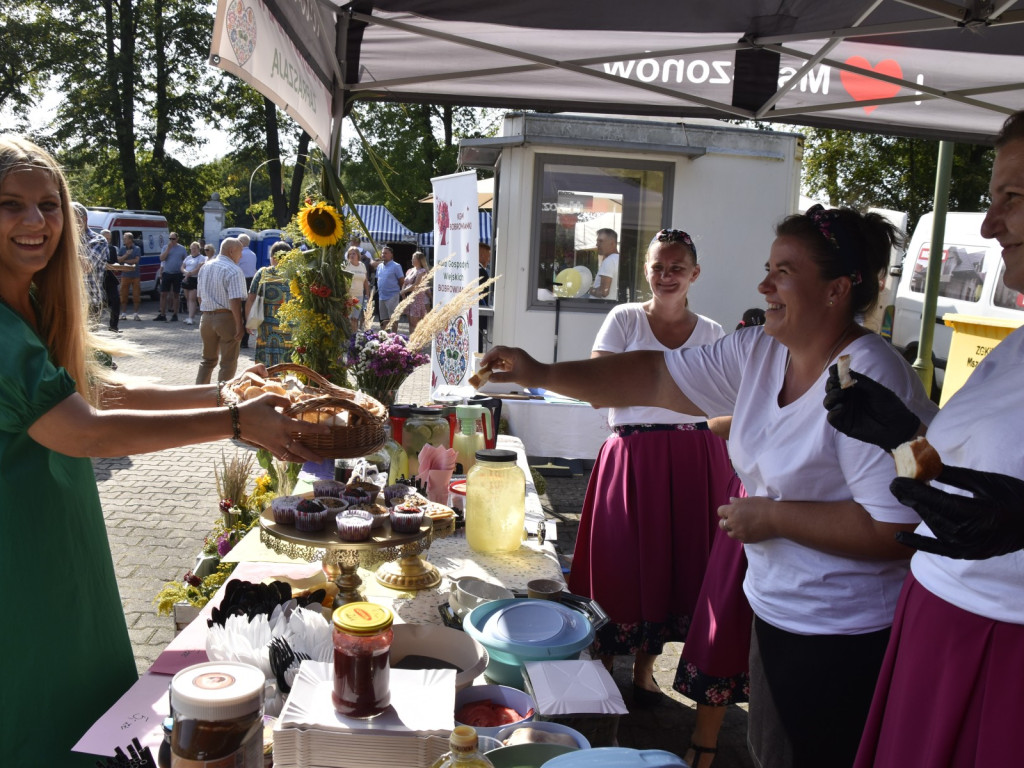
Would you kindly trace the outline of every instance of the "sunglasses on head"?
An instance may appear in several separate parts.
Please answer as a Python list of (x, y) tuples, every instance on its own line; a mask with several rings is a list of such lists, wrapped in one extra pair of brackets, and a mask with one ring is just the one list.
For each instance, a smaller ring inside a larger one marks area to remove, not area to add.
[(686, 245), (693, 250), (696, 255), (696, 249), (691, 237), (687, 232), (676, 229), (661, 229), (652, 239), (651, 246), (658, 242), (667, 243), (681, 243)]

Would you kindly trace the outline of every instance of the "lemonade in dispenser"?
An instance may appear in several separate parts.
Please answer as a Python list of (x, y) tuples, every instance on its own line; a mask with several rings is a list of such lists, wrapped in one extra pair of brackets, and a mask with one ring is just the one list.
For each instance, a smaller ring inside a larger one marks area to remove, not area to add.
[(453, 439), (452, 447), (457, 453), (456, 462), (462, 465), (462, 473), (467, 475), (476, 460), (476, 452), (485, 449), (487, 443), (492, 441), (494, 429), (490, 411), (482, 406), (469, 405), (455, 407), (459, 428)]

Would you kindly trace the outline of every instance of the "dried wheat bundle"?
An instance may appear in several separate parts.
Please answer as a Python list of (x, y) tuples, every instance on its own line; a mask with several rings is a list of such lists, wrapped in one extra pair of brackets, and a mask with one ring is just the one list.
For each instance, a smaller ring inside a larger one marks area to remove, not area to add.
[(410, 337), (407, 348), (417, 351), (423, 350), (429, 347), (435, 335), (446, 328), (451, 321), (468, 310), (476, 306), (480, 298), (501, 276), (490, 278), (482, 283), (479, 277), (470, 283), (443, 305), (436, 306), (423, 317)]
[(361, 328), (364, 330), (371, 330), (374, 319), (374, 307), (377, 293), (376, 288), (372, 288), (363, 310)]
[(390, 331), (394, 329), (403, 313), (406, 309), (415, 299), (420, 294), (430, 289), (434, 274), (445, 264), (448, 258), (434, 265), (432, 269), (427, 272), (414, 290), (404, 299), (399, 303), (393, 312), (389, 321), (384, 330)]

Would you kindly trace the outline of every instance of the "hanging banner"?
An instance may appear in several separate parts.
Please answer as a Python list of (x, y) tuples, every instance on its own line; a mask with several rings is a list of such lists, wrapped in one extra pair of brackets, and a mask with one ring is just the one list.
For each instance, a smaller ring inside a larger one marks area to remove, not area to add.
[[(434, 304), (440, 308), (479, 276), (479, 243), (480, 239), (476, 172), (465, 172), (432, 179), (434, 202), (434, 245), (435, 263), (445, 263), (434, 275)], [(434, 336), (431, 352), (431, 397), (438, 401), (457, 399), (471, 395), (474, 391), (467, 381), (473, 372), (472, 355), (478, 348), (478, 313), (475, 305), (451, 321)]]
[[(211, 45), (210, 63), (240, 78), (276, 104), (299, 123), (325, 153), (329, 154), (330, 146), (332, 92), (324, 83), (324, 78), (313, 70), (282, 27), (261, 0), (219, 0)], [(324, 19), (314, 3), (311, 9), (316, 14), (305, 20), (303, 28), (314, 39), (328, 23), (333, 31), (333, 18)]]

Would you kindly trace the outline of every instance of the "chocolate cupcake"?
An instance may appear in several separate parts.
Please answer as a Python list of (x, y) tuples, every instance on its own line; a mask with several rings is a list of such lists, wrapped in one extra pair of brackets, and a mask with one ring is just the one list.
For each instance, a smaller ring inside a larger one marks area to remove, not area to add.
[(390, 513), (390, 519), (392, 531), (396, 533), (405, 534), (413, 533), (417, 532), (422, 524), (424, 514), (422, 509), (413, 505), (407, 505), (403, 504), (392, 507)]
[(323, 497), (328, 497), (340, 499), (345, 489), (345, 484), (333, 479), (316, 479), (312, 482), (314, 497), (318, 498)]
[(272, 499), (270, 503), (272, 515), (276, 523), (287, 525), (293, 525), (295, 521), (295, 509), (299, 502), (303, 501), (302, 496), (281, 496)]
[(329, 513), (324, 505), (314, 500), (304, 499), (295, 507), (295, 527), (299, 530), (307, 532), (316, 532), (324, 530)]

